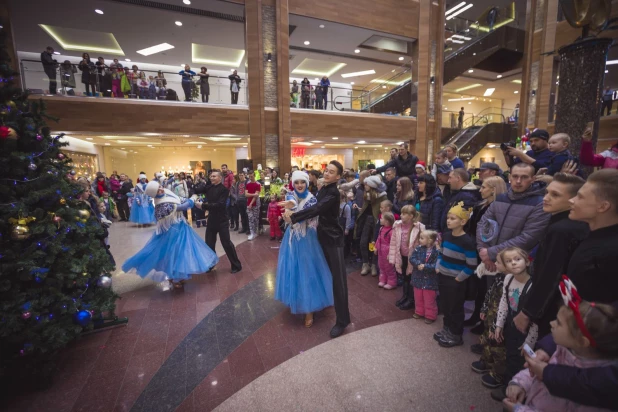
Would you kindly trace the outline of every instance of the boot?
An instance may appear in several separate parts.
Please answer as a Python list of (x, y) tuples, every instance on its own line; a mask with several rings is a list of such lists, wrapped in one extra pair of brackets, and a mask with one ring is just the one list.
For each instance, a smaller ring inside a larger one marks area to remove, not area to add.
[(403, 303), (399, 305), (399, 309), (402, 310), (409, 310), (414, 309), (415, 305), (413, 293), (413, 288), (409, 281), (404, 281), (404, 287), (406, 287), (407, 294), (407, 298)]
[(409, 281), (405, 281), (404, 279), (402, 286), (403, 291), (402, 296), (396, 303), (396, 306), (399, 307), (407, 301), (408, 297), (408, 290), (410, 286), (410, 285)]
[(361, 276), (365, 276), (369, 274), (370, 270), (370, 265), (367, 263), (363, 263), (361, 272)]
[(376, 276), (378, 275), (377, 266), (375, 264), (371, 264), (371, 276), (375, 277)]

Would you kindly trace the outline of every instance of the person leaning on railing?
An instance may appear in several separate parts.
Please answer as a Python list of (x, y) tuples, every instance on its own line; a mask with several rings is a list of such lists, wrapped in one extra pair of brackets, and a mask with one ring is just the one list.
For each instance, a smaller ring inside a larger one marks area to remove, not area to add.
[(185, 65), (184, 70), (182, 70), (178, 73), (182, 76), (182, 80), (181, 84), (185, 95), (185, 101), (192, 101), (192, 93), (191, 89), (192, 85), (192, 78), (197, 74), (193, 71), (192, 71), (189, 65)]
[(86, 95), (88, 96), (92, 96), (96, 95), (95, 84), (96, 86), (96, 69), (95, 64), (91, 61), (88, 53), (82, 53), (82, 60), (77, 67), (82, 71), (81, 82), (85, 85)]
[(237, 75), (237, 70), (234, 70), (232, 74), (228, 77), (230, 80), (231, 102), (231, 104), (237, 104), (238, 102), (238, 98), (240, 86), (240, 84), (242, 80), (238, 74)]
[(49, 93), (55, 95), (57, 91), (56, 90), (57, 85), (56, 76), (56, 69), (58, 66), (57, 60), (53, 59), (53, 55), (54, 49), (50, 45), (41, 54), (41, 62), (42, 62), (45, 74), (49, 77)]

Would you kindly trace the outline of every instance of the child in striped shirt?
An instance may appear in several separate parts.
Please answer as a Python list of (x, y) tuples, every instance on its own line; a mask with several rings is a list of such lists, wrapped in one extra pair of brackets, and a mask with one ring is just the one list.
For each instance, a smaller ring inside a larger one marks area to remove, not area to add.
[(463, 202), (460, 202), (449, 210), (447, 217), (447, 226), (450, 231), (443, 234), (443, 239), (440, 256), (438, 260), (436, 271), (438, 275), (438, 288), (440, 296), (440, 304), (443, 315), (443, 329), (433, 335), (441, 347), (450, 347), (463, 345), (463, 338), (464, 307), (466, 288), (466, 281), (474, 272), (477, 265), (476, 241), (469, 235), (465, 233), (464, 228), (472, 213), (472, 208), (466, 209)]

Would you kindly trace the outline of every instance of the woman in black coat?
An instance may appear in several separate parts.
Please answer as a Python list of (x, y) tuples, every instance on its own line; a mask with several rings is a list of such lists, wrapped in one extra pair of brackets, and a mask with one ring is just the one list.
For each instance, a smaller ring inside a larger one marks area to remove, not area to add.
[(435, 180), (432, 175), (428, 174), (418, 176), (418, 189), (416, 193), (414, 203), (416, 208), (421, 214), (421, 221), (425, 226), (427, 230), (432, 230), (439, 231), (440, 224), (440, 220), (445, 204), (444, 200)]
[(91, 96), (95, 95), (96, 92), (95, 89), (97, 81), (96, 74), (96, 68), (95, 64), (91, 61), (88, 53), (83, 53), (82, 60), (77, 67), (82, 71), (81, 81), (85, 86), (86, 91), (86, 95)]

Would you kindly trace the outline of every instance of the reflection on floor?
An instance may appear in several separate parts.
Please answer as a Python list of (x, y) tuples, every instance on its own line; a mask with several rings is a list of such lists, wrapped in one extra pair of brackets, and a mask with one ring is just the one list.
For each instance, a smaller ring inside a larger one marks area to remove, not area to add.
[[(439, 348), (430, 336), (440, 323), (429, 326), (410, 319), (412, 313), (399, 311), (394, 305), (400, 294), (400, 290), (387, 291), (377, 288), (377, 278), (359, 276), (359, 264), (348, 264), (349, 301), (353, 323), (346, 330), (347, 338), (330, 341), (328, 333), (334, 321), (334, 311), (330, 308), (316, 314), (314, 327), (305, 329), (302, 316), (295, 316), (272, 299), (279, 244), (263, 236), (252, 242), (245, 241), (246, 236), (235, 234), (233, 238), (243, 267), (242, 272), (232, 276), (228, 259), (223, 256), (215, 272), (195, 277), (185, 285), (184, 290), (169, 290), (166, 284), (136, 283), (133, 275), (117, 274), (113, 277), (116, 288), (127, 290), (118, 303), (117, 314), (130, 317), (129, 325), (88, 335), (73, 344), (61, 355), (55, 380), (49, 389), (17, 399), (8, 408), (12, 411), (209, 411), (220, 405), (223, 410), (230, 410), (226, 400), (238, 392), (229, 402), (233, 405), (241, 404), (249, 393), (271, 381), (281, 388), (298, 363), (306, 362), (307, 385), (312, 387), (317, 379), (323, 382), (316, 387), (326, 387), (331, 380), (341, 381), (334, 373), (343, 373), (347, 380), (345, 391), (332, 393), (333, 387), (322, 394), (293, 389), (279, 404), (277, 398), (237, 410), (291, 410), (287, 407), (294, 398), (308, 409), (324, 410), (320, 405), (349, 409), (355, 404), (349, 397), (359, 396), (374, 399), (366, 405), (373, 405), (387, 396), (394, 410), (414, 410), (423, 406), (425, 410), (466, 410), (489, 405), (497, 407), (481, 387), (478, 376), (469, 370), (469, 363), (475, 359), (467, 347), (475, 340), (466, 334), (466, 345), (449, 350)], [(110, 239), (113, 251), (119, 264), (141, 247), (151, 235), (153, 229), (137, 228), (124, 224), (115, 226)], [(355, 331), (406, 319), (392, 328), (368, 329), (356, 339)], [(391, 385), (392, 390), (383, 392), (374, 385), (373, 379), (380, 379), (384, 387)], [(330, 360), (335, 369), (325, 369), (322, 358)], [(335, 403), (325, 403), (323, 398), (333, 395)], [(288, 379), (301, 386), (302, 377)], [(304, 353), (325, 342), (329, 343), (309, 352)], [(356, 368), (361, 368), (363, 374), (356, 376)]]

